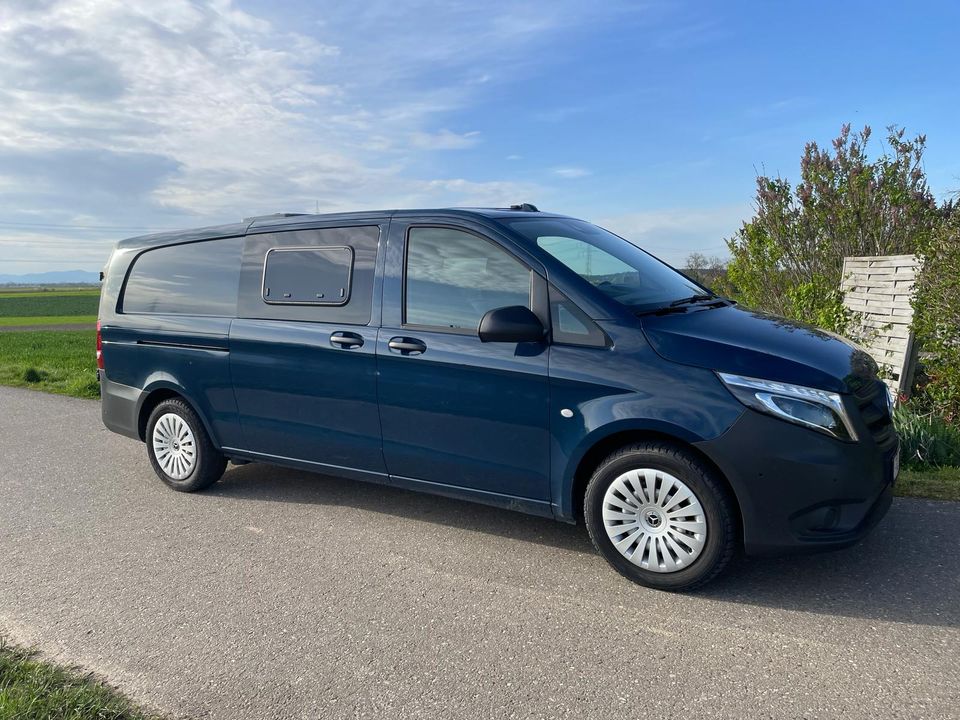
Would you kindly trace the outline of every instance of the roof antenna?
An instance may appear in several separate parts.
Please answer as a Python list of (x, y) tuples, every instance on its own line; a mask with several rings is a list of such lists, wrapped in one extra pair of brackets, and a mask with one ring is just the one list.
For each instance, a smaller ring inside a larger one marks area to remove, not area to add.
[(534, 212), (539, 212), (539, 209), (535, 205), (528, 203), (522, 203), (520, 204), (511, 205), (510, 209), (515, 211)]

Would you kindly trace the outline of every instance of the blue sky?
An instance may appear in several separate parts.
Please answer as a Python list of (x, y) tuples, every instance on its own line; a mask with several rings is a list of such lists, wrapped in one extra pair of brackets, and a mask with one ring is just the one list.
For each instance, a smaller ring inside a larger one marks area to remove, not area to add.
[(805, 141), (830, 142), (844, 122), (874, 127), (875, 151), (888, 124), (928, 134), (926, 171), (938, 198), (960, 189), (960, 96), (956, 83), (958, 4), (859, 3), (489, 2), (268, 2), (264, 0), (4, 0), (0, 14), (0, 274), (101, 267), (115, 239), (149, 230), (213, 224), (265, 212), (493, 204), (526, 201), (601, 223), (677, 265), (692, 251), (724, 255), (724, 242), (750, 214), (756, 171), (795, 178)]

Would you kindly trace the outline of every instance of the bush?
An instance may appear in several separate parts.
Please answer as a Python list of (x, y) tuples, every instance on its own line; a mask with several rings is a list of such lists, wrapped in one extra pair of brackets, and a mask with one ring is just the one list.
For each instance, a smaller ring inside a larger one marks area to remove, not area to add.
[(954, 209), (949, 217), (920, 249), (922, 268), (916, 287), (913, 303), (915, 313), (914, 328), (923, 356), (922, 362), (925, 379), (922, 397), (931, 410), (954, 422), (960, 422), (960, 210)]
[(934, 412), (919, 412), (910, 403), (897, 407), (894, 414), (894, 422), (901, 441), (901, 460), (904, 466), (915, 469), (960, 465), (960, 427), (950, 423)]
[(922, 134), (911, 140), (905, 139), (903, 129), (889, 128), (886, 152), (871, 162), (866, 151), (871, 132), (869, 127), (853, 135), (848, 124), (833, 142), (832, 152), (809, 142), (801, 161), (801, 181), (794, 188), (786, 179), (761, 176), (757, 177), (756, 215), (727, 242), (732, 257), (727, 274), (746, 305), (844, 334), (852, 319), (844, 307), (841, 286), (843, 257), (911, 253), (924, 244), (940, 220), (937, 204), (928, 187), (922, 166), (925, 138)]

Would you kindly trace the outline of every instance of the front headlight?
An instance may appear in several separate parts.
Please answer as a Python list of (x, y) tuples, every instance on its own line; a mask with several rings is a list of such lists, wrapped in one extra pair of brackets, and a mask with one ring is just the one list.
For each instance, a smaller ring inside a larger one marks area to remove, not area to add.
[(857, 440), (857, 435), (839, 394), (802, 386), (718, 372), (720, 379), (736, 398), (749, 407), (780, 418), (830, 435), (843, 440)]

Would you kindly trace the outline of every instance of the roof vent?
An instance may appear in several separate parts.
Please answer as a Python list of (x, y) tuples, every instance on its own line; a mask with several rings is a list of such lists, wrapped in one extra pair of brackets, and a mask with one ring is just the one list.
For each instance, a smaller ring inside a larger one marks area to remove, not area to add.
[(518, 211), (531, 212), (539, 212), (539, 209), (535, 205), (528, 203), (521, 203), (521, 204), (510, 205), (510, 210)]
[(286, 212), (279, 212), (270, 214), (257, 216), (246, 217), (242, 219), (242, 222), (249, 223), (257, 220), (280, 219), (291, 217), (294, 217), (306, 215), (308, 213)]

